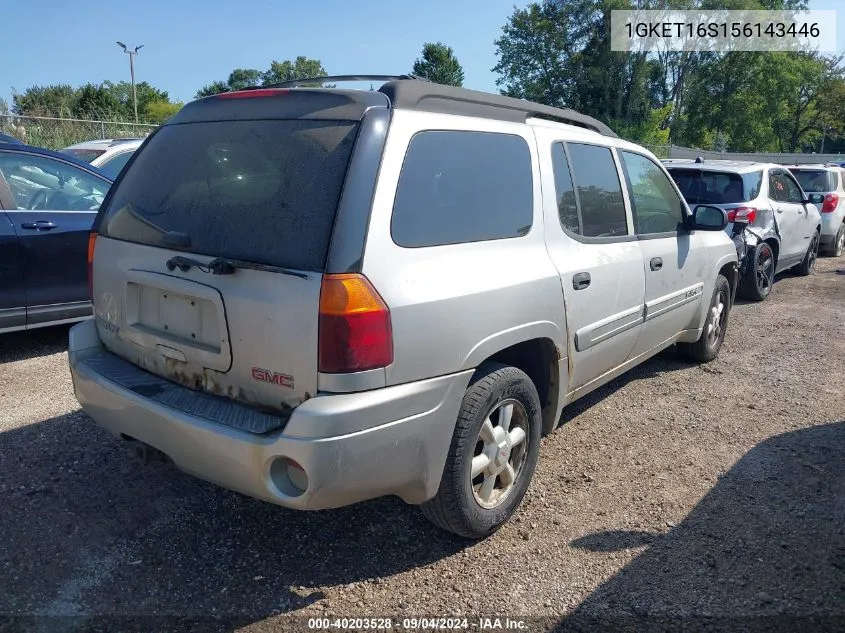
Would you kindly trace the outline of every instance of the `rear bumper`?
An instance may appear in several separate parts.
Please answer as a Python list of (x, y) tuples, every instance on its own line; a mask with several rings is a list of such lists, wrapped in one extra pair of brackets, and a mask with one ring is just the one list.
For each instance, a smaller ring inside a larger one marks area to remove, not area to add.
[[(397, 495), (409, 503), (421, 503), (436, 495), (460, 405), (472, 371), (360, 393), (319, 395), (296, 407), (283, 431), (264, 435), (251, 434), (172, 409), (122, 387), (85, 363), (85, 358), (103, 352), (93, 320), (74, 326), (70, 333), (69, 360), (75, 394), (86, 413), (113, 434), (138, 440), (166, 454), (181, 470), (224, 487), (283, 506), (299, 509), (333, 508), (384, 495)], [(302, 493), (291, 486), (284, 466), (285, 458), (296, 461), (308, 475), (307, 489)]]
[(842, 224), (842, 218), (836, 213), (821, 213), (821, 228), (820, 245), (825, 247), (833, 245), (836, 236)]

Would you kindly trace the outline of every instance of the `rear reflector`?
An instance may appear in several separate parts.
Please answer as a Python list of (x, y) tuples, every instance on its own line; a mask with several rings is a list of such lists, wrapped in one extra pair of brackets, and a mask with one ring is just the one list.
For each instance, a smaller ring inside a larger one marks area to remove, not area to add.
[(319, 371), (325, 373), (344, 373), (364, 371), (387, 366), (393, 362), (392, 329), (389, 309), (368, 280), (361, 274), (328, 274), (323, 277), (320, 296), (319, 315)]
[(839, 195), (835, 193), (829, 193), (825, 195), (823, 205), (820, 212), (826, 213), (835, 211), (836, 208), (839, 202)]
[(728, 210), (727, 217), (729, 222), (745, 222), (749, 224), (752, 224), (756, 218), (757, 209), (752, 207), (739, 207), (734, 209)]
[(225, 99), (253, 98), (254, 97), (266, 97), (279, 96), (288, 93), (289, 89), (274, 89), (268, 88), (266, 89), (245, 90), (222, 93), (216, 95), (216, 98)]
[(94, 230), (89, 233), (87, 259), (88, 285), (88, 291), (89, 299), (93, 300), (93, 263), (97, 234)]

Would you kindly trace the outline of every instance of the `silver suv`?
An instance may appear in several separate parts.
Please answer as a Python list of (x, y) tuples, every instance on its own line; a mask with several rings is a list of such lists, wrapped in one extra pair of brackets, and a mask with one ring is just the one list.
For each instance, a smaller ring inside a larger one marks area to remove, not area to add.
[(76, 396), (88, 414), (111, 432), (205, 480), (293, 509), (332, 508), (384, 495), (398, 495), (444, 529), (469, 537), (484, 537), (504, 523), (520, 504), (535, 470), (541, 434), (555, 429), (563, 407), (673, 344), (700, 363), (714, 359), (721, 347), (736, 285), (736, 250), (725, 232), (725, 213), (704, 205), (690, 212), (665, 170), (649, 151), (621, 139), (599, 122), (571, 111), (400, 77), (375, 90), (300, 89), (286, 85), (227, 93), (190, 103), (151, 136), (112, 188), (90, 238), (95, 319), (70, 331), (69, 359)]
[(797, 165), (788, 167), (803, 189), (808, 194), (821, 194), (823, 199), (814, 203), (821, 215), (821, 225), (820, 248), (827, 254), (837, 257), (841, 256), (845, 250), (845, 183), (843, 179), (843, 169), (838, 166), (829, 166)]

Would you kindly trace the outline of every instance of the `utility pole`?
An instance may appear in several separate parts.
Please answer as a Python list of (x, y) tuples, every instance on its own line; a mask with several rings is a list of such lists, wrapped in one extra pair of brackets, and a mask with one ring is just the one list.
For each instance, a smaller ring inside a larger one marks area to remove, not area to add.
[(134, 111), (134, 115), (135, 123), (138, 124), (138, 116), (137, 99), (135, 83), (134, 66), (134, 59), (143, 45), (136, 46), (133, 50), (128, 49), (124, 43), (117, 41), (116, 43), (129, 55), (132, 92)]

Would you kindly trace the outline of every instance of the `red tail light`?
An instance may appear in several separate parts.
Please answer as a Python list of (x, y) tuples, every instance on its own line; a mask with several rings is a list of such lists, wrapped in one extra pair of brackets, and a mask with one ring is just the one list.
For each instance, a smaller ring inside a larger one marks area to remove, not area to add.
[(319, 315), (319, 355), (318, 370), (324, 373), (343, 373), (363, 371), (387, 366), (393, 362), (392, 328), (389, 309), (368, 280), (361, 274), (326, 274), (323, 279), (320, 296)]
[(290, 92), (286, 89), (276, 89), (268, 88), (266, 89), (260, 89), (235, 91), (217, 94), (215, 98), (228, 99), (248, 98), (259, 97), (265, 97), (278, 96)]
[(96, 231), (91, 231), (89, 235), (87, 257), (88, 287), (89, 298), (93, 301), (93, 261), (97, 235)]
[(821, 213), (834, 212), (839, 202), (839, 195), (835, 193), (829, 193), (825, 195)]
[(752, 207), (739, 207), (734, 209), (728, 210), (727, 215), (729, 222), (742, 221), (752, 224), (756, 218), (757, 209)]

